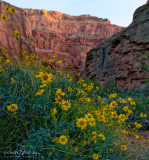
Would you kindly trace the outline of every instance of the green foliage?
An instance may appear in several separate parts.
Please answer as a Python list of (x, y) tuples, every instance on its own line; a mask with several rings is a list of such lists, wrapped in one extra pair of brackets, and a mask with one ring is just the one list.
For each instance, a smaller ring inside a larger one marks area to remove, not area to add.
[[(130, 132), (134, 126), (133, 122), (143, 123), (140, 117), (140, 112), (147, 113), (148, 105), (148, 101), (145, 97), (141, 99), (135, 99), (136, 103), (136, 111), (132, 112), (137, 117), (129, 118), (126, 123), (119, 125), (115, 120), (110, 122), (96, 121), (96, 127), (92, 127), (88, 124), (86, 129), (82, 130), (76, 125), (77, 119), (81, 118), (90, 113), (97, 119), (99, 119), (95, 113), (98, 109), (102, 113), (103, 108), (110, 104), (113, 101), (117, 101), (119, 106), (114, 107), (118, 114), (118, 115), (126, 113), (123, 110), (124, 105), (118, 101), (120, 97), (126, 100), (130, 97), (128, 93), (119, 93), (118, 90), (113, 87), (110, 89), (101, 89), (99, 82), (94, 79), (94, 85), (91, 80), (84, 80), (80, 78), (79, 82), (75, 83), (74, 81), (67, 78), (68, 74), (73, 77), (72, 72), (63, 72), (60, 76), (57, 71), (49, 70), (40, 66), (37, 67), (35, 63), (33, 66), (15, 66), (11, 64), (8, 66), (0, 74), (1, 117), (1, 129), (4, 134), (1, 134), (1, 144), (4, 148), (3, 153), (6, 146), (10, 146), (13, 151), (16, 151), (19, 146), (25, 151), (27, 157), (31, 157), (37, 159), (92, 159), (95, 153), (104, 160), (105, 159), (117, 160), (123, 157), (127, 157), (126, 159), (129, 159), (126, 152), (121, 150), (121, 144), (127, 144), (128, 142), (122, 143), (121, 138), (125, 135), (122, 135), (121, 131), (127, 129), (127, 125), (131, 122), (133, 127), (129, 128)], [(53, 80), (44, 87), (44, 93), (40, 95), (36, 95), (39, 89), (43, 89), (40, 87), (42, 83), (40, 78), (36, 78), (35, 76), (39, 71), (43, 71), (45, 74), (49, 72), (53, 74)], [(70, 100), (71, 106), (67, 111), (62, 109), (61, 105), (55, 103), (56, 93), (59, 88), (66, 94), (61, 99)], [(102, 140), (98, 136), (96, 144), (92, 139), (92, 132), (105, 134), (106, 140)], [(19, 109), (16, 114), (13, 115), (6, 107), (12, 104), (18, 104)], [(61, 135), (65, 135), (68, 139), (68, 143), (64, 145), (55, 142), (56, 136), (58, 139)], [(118, 97), (110, 99), (108, 95), (118, 93)], [(51, 109), (57, 108), (57, 114), (52, 114)], [(131, 110), (133, 110), (132, 105), (128, 104)], [(115, 142), (119, 144), (115, 149)], [(113, 127), (107, 127), (108, 123)], [(97, 98), (101, 95), (101, 100)], [(14, 82), (10, 81), (13, 77)], [(71, 87), (72, 91), (67, 88)], [(140, 107), (144, 104), (144, 108)], [(115, 150), (110, 152), (110, 149)], [(89, 100), (85, 99), (89, 97)], [(78, 151), (74, 151), (78, 148)]]

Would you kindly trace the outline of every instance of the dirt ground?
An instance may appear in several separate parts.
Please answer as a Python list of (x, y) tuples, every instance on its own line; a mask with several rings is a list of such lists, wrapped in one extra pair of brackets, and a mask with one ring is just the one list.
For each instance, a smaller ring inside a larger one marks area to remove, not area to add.
[[(138, 135), (140, 138), (141, 136), (143, 137), (138, 139), (136, 138), (128, 137), (128, 139), (131, 143), (131, 144), (128, 148), (127, 152), (128, 152), (130, 155), (132, 151), (136, 151), (136, 153), (132, 155), (131, 156), (132, 159), (137, 160), (149, 160), (149, 130), (147, 131), (142, 131), (138, 132), (137, 136)], [(141, 149), (137, 149), (139, 148), (138, 147), (140, 148), (139, 145), (140, 147), (141, 145)]]

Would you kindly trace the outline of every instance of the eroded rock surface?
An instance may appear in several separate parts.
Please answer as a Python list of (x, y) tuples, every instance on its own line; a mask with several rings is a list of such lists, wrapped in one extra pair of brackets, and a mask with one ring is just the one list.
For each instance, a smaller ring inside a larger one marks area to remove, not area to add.
[(39, 56), (43, 58), (47, 57), (50, 58), (53, 54), (57, 54), (59, 58), (64, 59), (62, 58), (67, 58), (69, 61), (69, 63), (75, 63), (78, 69), (83, 68), (85, 61), (86, 57), (86, 53), (92, 48), (96, 46), (100, 43), (104, 41), (109, 37), (123, 29), (120, 27), (115, 25), (111, 25), (109, 20), (107, 19), (103, 19), (95, 17), (88, 15), (76, 16), (72, 16), (58, 12), (54, 11), (38, 10), (28, 9), (24, 9), (25, 13), (26, 12), (30, 19), (32, 27), (33, 41), (36, 48), (36, 52)]
[[(21, 53), (27, 42), (29, 48), (34, 48), (37, 54), (42, 58), (52, 58), (53, 54), (58, 54), (58, 59), (62, 59), (67, 58), (69, 62), (67, 63), (75, 64), (78, 70), (83, 68), (85, 61), (86, 57), (86, 53), (92, 48), (96, 46), (101, 43), (114, 34), (122, 30), (124, 28), (114, 25), (112, 25), (108, 19), (104, 19), (95, 17), (88, 15), (76, 16), (72, 16), (58, 12), (54, 11), (41, 10), (27, 9), (16, 8), (14, 5), (13, 8), (18, 11), (16, 15), (12, 15), (4, 10), (4, 6), (12, 7), (11, 5), (5, 2), (0, 1), (0, 11), (9, 17), (9, 21), (5, 22), (0, 21), (0, 28), (4, 31), (0, 33), (0, 41), (2, 46), (7, 48), (11, 51), (17, 52)], [(14, 30), (19, 30), (20, 36), (18, 42), (11, 32)]]
[[(108, 39), (104, 42), (99, 45), (88, 52), (85, 64), (84, 73), (87, 78), (97, 77), (101, 83), (102, 86), (111, 86), (113, 82), (118, 88), (122, 90), (127, 89), (133, 89), (143, 87), (145, 86), (145, 81), (149, 76), (149, 59), (148, 55), (149, 49), (149, 3), (140, 7), (135, 11), (133, 18), (133, 22), (125, 29)], [(146, 64), (147, 70), (143, 71), (141, 61)]]
[[(3, 14), (8, 17), (8, 21), (7, 22), (3, 22), (0, 18), (0, 44), (1, 48), (5, 48), (5, 46), (8, 50), (9, 51), (6, 53), (10, 52), (10, 54), (20, 55), (25, 49), (28, 49), (30, 53), (34, 52), (35, 50), (34, 44), (33, 46), (30, 41), (32, 37), (32, 33), (31, 24), (30, 20), (24, 11), (24, 10), (21, 9), (14, 6), (13, 7), (16, 10), (17, 14), (11, 14), (4, 10), (4, 7), (12, 7), (10, 4), (2, 1), (0, 1), (0, 14)], [(15, 36), (13, 35), (12, 31), (16, 31), (14, 30), (18, 30), (20, 36), (17, 41)], [(5, 55), (7, 56), (9, 55)]]

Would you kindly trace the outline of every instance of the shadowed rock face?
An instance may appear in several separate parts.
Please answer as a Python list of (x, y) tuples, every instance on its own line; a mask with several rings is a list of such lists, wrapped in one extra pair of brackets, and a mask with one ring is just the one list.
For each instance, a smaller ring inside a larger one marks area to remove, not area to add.
[[(86, 60), (84, 69), (85, 77), (89, 78), (93, 77), (97, 77), (103, 86), (110, 86), (114, 82), (117, 87), (122, 90), (127, 89), (133, 89), (137, 88), (144, 87), (145, 78), (149, 78), (149, 61), (148, 57), (149, 45), (149, 3), (146, 4), (136, 10), (133, 17), (133, 22), (125, 29), (118, 33), (99, 45), (88, 52)], [(148, 71), (141, 70), (142, 66), (140, 60), (146, 63)]]
[[(114, 34), (122, 30), (124, 28), (114, 25), (112, 25), (108, 19), (104, 19), (90, 16), (91, 15), (73, 16), (54, 11), (38, 10), (28, 9), (24, 9), (18, 8), (13, 6), (17, 11), (17, 15), (11, 15), (12, 20), (10, 23), (10, 20), (5, 23), (0, 20), (0, 27), (6, 32), (0, 32), (0, 40), (1, 44), (9, 49), (14, 48), (15, 53), (17, 51), (21, 52), (23, 49), (22, 44), (23, 46), (27, 42), (33, 43), (28, 46), (35, 46), (35, 50), (38, 55), (42, 58), (51, 58), (53, 54), (58, 54), (58, 59), (62, 59), (67, 58), (69, 61), (69, 63), (76, 63), (77, 69), (83, 68), (85, 61), (86, 57), (86, 53), (92, 48), (96, 46), (101, 43)], [(10, 7), (13, 5), (0, 1), (0, 13), (5, 13), (5, 15), (9, 17), (10, 13), (8, 13), (4, 10), (4, 6)], [(13, 30), (18, 30), (21, 36), (20, 35), (19, 41), (21, 41), (20, 47), (11, 31)]]

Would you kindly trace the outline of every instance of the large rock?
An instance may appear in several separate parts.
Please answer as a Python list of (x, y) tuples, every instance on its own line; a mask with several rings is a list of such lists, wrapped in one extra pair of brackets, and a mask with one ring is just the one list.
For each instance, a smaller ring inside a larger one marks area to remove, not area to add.
[[(126, 28), (99, 45), (88, 52), (85, 64), (84, 73), (87, 78), (97, 77), (103, 86), (110, 86), (114, 84), (120, 89), (133, 89), (143, 87), (145, 86), (145, 81), (149, 76), (149, 59), (148, 55), (149, 49), (149, 3), (140, 7), (135, 11), (133, 18), (133, 22)], [(147, 67), (145, 72), (142, 68), (143, 62)]]
[[(11, 5), (8, 3), (1, 1), (0, 2), (0, 14), (3, 14), (7, 16), (8, 17), (8, 21), (7, 22), (3, 22), (0, 18), (0, 46), (2, 50), (7, 47), (8, 51), (9, 52), (5, 52), (7, 59), (10, 55), (20, 55), (26, 49), (28, 49), (30, 53), (33, 53), (35, 51), (35, 47), (32, 45), (30, 41), (32, 37), (31, 23), (30, 20), (24, 11), (24, 10), (21, 9)], [(16, 10), (17, 14), (13, 14), (9, 13), (3, 9), (6, 5), (8, 7), (12, 7)], [(16, 31), (14, 30), (18, 30), (20, 36), (17, 41), (15, 36), (13, 35), (12, 31)], [(9, 53), (10, 51), (10, 54), (6, 54)]]

